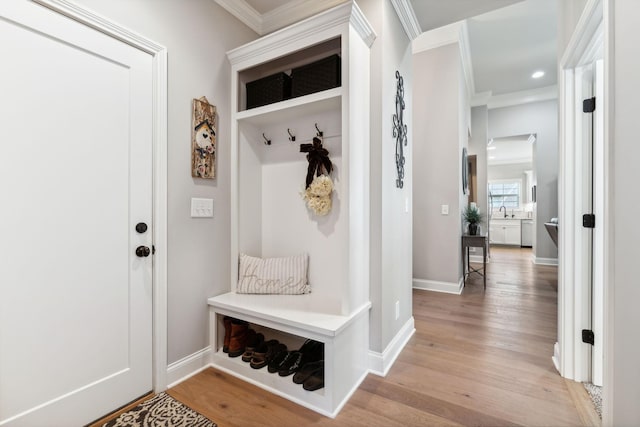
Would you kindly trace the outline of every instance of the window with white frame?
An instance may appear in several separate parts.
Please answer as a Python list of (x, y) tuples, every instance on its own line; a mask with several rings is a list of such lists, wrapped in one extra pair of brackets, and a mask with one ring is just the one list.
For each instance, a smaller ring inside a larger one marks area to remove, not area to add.
[(492, 181), (488, 184), (490, 195), (490, 202), (491, 208), (497, 209), (503, 206), (506, 208), (516, 209), (520, 207), (521, 197), (521, 180), (500, 180), (498, 181)]

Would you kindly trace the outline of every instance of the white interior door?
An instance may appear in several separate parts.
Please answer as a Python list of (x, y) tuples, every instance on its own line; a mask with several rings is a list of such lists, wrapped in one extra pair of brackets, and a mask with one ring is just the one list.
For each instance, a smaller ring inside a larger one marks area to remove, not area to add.
[[(152, 257), (137, 257), (136, 247), (152, 247), (152, 64), (151, 56), (79, 23), (26, 0), (2, 0), (0, 8), (0, 206), (0, 426), (68, 426), (85, 424), (152, 390)], [(148, 224), (148, 231), (139, 233), (134, 230), (139, 222)]]

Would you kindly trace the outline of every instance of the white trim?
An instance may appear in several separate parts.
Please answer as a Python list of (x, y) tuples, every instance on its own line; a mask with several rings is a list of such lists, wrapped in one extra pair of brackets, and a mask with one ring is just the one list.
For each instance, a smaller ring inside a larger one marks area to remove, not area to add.
[[(500, 108), (514, 106), (529, 103), (558, 99), (559, 93), (558, 85), (553, 85), (536, 89), (521, 91), (498, 95), (492, 95), (487, 99), (486, 104), (488, 109)], [(475, 97), (473, 106), (483, 105), (476, 103), (480, 100)]]
[(156, 251), (153, 262), (153, 387), (156, 393), (166, 390), (167, 342), (167, 177), (167, 52), (165, 47), (121, 26), (98, 14), (66, 0), (31, 0), (37, 3), (153, 56), (153, 160), (154, 164), (153, 181), (153, 238)]
[[(258, 34), (262, 35), (267, 34), (285, 27), (301, 20), (315, 15), (326, 10), (339, 5), (345, 2), (345, 0), (325, 0), (321, 1), (313, 0), (295, 0), (287, 3), (261, 15), (261, 30)], [(226, 0), (235, 2), (239, 0)]]
[(387, 346), (382, 353), (376, 352), (369, 350), (369, 372), (379, 376), (385, 377), (408, 342), (415, 333), (415, 322), (413, 316), (409, 319), (398, 332)]
[(560, 374), (560, 362), (561, 358), (560, 353), (560, 347), (558, 342), (554, 343), (554, 353), (552, 357), (552, 361), (556, 369)]
[(413, 278), (413, 289), (446, 293), (455, 294), (460, 295), (464, 286), (462, 278), (458, 283), (418, 279)]
[(354, 29), (370, 47), (377, 35), (355, 3), (349, 2), (323, 12), (317, 15), (260, 38), (227, 52), (227, 56), (232, 66), (243, 63), (244, 69), (260, 62), (262, 58), (274, 56), (274, 51), (287, 48), (293, 44), (299, 44), (301, 39), (305, 39), (313, 37), (328, 30), (335, 29), (337, 24), (350, 22), (354, 24)]
[(414, 10), (409, 0), (391, 0), (394, 9), (405, 31), (410, 40), (414, 40), (423, 32)]
[(211, 347), (209, 346), (181, 359), (171, 364), (167, 367), (166, 374), (169, 389), (206, 369), (212, 365), (211, 356)]
[[(579, 75), (575, 69), (587, 58), (600, 52), (597, 43), (605, 38), (597, 32), (603, 30), (603, 13), (601, 0), (589, 0), (578, 23), (559, 64), (560, 95), (559, 100), (559, 154), (559, 224), (559, 236), (558, 331), (558, 349), (554, 353), (555, 362), (562, 376), (577, 381), (588, 380), (590, 348), (582, 343), (580, 330), (584, 328), (585, 318), (590, 312), (588, 283), (580, 279), (584, 272), (582, 226), (575, 214), (582, 211), (580, 194), (582, 194), (580, 157), (582, 152), (581, 143), (582, 139), (576, 124), (580, 114), (579, 105), (581, 93), (577, 93)], [(609, 184), (608, 171), (605, 171), (605, 182)], [(605, 122), (610, 113), (605, 108)], [(604, 104), (607, 105), (608, 97), (606, 90)], [(607, 134), (604, 147), (610, 142)]]
[(545, 258), (533, 256), (533, 263), (537, 265), (558, 266), (558, 258)]
[(243, 0), (216, 0), (214, 1), (254, 31), (260, 35), (263, 35), (263, 16)]
[(475, 86), (474, 75), (468, 30), (467, 20), (463, 21), (460, 29), (459, 44), (460, 51), (463, 71), (466, 83), (467, 92), (467, 96), (469, 100), (475, 95)]
[(463, 21), (459, 21), (439, 28), (422, 33), (412, 41), (412, 53), (415, 54), (451, 44), (455, 43), (459, 43), (461, 34), (461, 29), (463, 25)]

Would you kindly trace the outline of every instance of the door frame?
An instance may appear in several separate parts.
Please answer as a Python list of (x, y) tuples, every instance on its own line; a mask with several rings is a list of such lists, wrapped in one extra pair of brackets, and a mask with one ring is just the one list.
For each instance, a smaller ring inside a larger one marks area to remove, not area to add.
[(589, 61), (594, 62), (601, 49), (604, 66), (604, 97), (596, 103), (604, 111), (604, 154), (603, 158), (604, 210), (602, 218), (596, 220), (603, 229), (604, 239), (603, 245), (605, 285), (604, 296), (604, 362), (603, 425), (609, 425), (613, 396), (611, 392), (612, 373), (610, 363), (613, 346), (612, 304), (613, 264), (613, 181), (612, 154), (613, 83), (611, 79), (613, 63), (611, 0), (588, 0), (580, 19), (559, 64), (560, 113), (559, 130), (559, 275), (558, 298), (558, 341), (554, 348), (553, 362), (562, 376), (575, 381), (590, 381), (590, 347), (582, 343), (581, 331), (585, 326), (585, 319), (589, 319), (591, 309), (589, 284), (580, 280), (586, 269), (581, 257), (586, 241), (580, 235), (582, 230), (581, 215), (586, 212), (579, 210), (583, 185), (577, 180), (578, 166), (574, 159), (582, 153), (576, 123), (578, 112), (576, 108), (575, 80), (579, 77), (576, 68)]
[(105, 17), (65, 0), (30, 0), (144, 52), (152, 56), (152, 72), (153, 84), (152, 91), (153, 125), (152, 146), (153, 166), (153, 217), (152, 221), (153, 243), (156, 251), (153, 257), (152, 338), (152, 353), (153, 391), (158, 393), (167, 389), (167, 361), (168, 357), (167, 340), (168, 323), (167, 312), (167, 181), (168, 174), (167, 163), (167, 49), (163, 46), (115, 23)]

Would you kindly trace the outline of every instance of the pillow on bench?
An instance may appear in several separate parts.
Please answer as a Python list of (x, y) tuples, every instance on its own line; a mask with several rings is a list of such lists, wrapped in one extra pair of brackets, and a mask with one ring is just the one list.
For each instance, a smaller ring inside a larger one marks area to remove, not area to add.
[(304, 254), (283, 258), (263, 258), (252, 257), (245, 254), (240, 254), (238, 284), (236, 288), (236, 293), (253, 294), (277, 294), (290, 295), (311, 293), (311, 289), (307, 279), (308, 271), (308, 255)]

